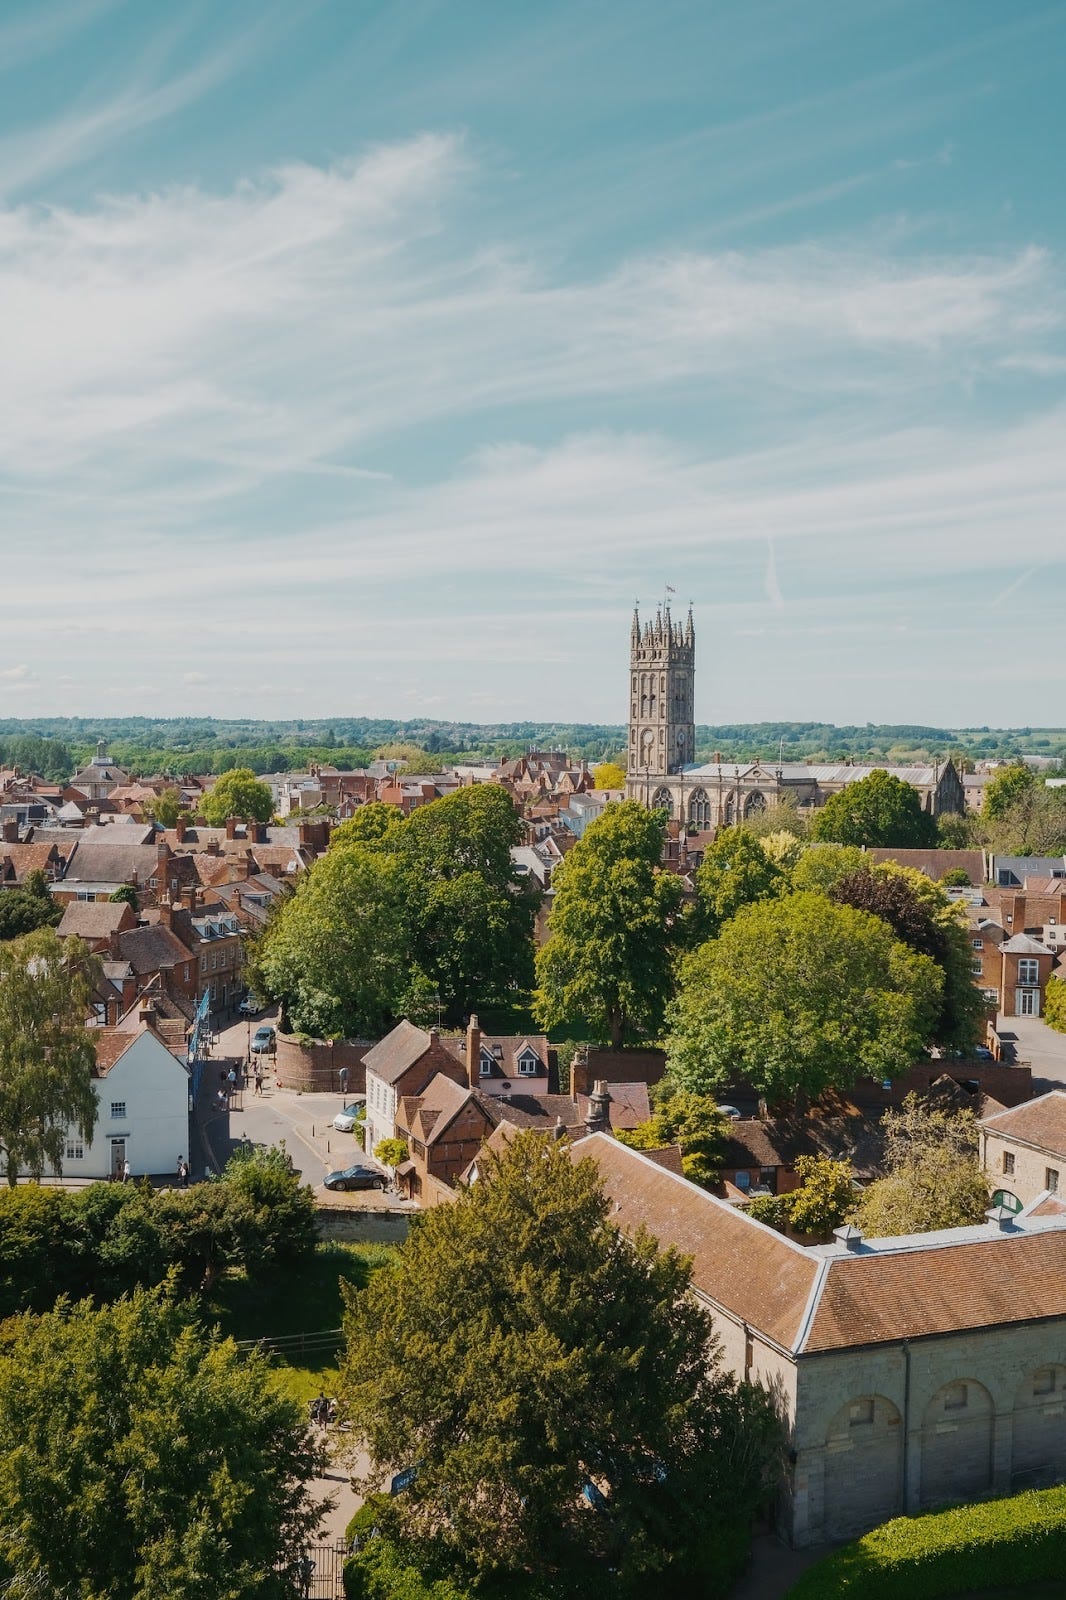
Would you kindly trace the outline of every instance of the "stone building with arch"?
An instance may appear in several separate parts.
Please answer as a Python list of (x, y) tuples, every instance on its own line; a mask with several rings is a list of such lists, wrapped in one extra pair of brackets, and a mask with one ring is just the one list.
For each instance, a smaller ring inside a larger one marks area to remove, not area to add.
[(805, 811), (822, 805), (829, 796), (876, 770), (888, 770), (917, 789), (925, 809), (934, 815), (964, 812), (966, 799), (962, 782), (951, 760), (931, 765), (881, 769), (868, 765), (712, 761), (698, 766), (695, 761), (695, 630), (691, 606), (684, 624), (675, 623), (668, 604), (657, 609), (654, 619), (643, 623), (636, 608), (631, 623), (626, 795), (652, 808), (661, 808), (694, 833), (743, 821), (772, 805), (784, 802)]
[(663, 1246), (672, 1245), (693, 1259), (693, 1292), (712, 1314), (726, 1368), (767, 1388), (776, 1399), (786, 1436), (787, 1470), (779, 1507), (779, 1529), (795, 1546), (851, 1538), (899, 1513), (1066, 1481), (1066, 1214), (1020, 1217), (991, 1212), (987, 1225), (891, 1239), (866, 1240), (853, 1228), (840, 1229), (833, 1245), (810, 1248), (795, 1243), (617, 1141), (596, 1133), (574, 1145), (574, 1157), (591, 1156), (598, 1165), (617, 1224), (631, 1231), (643, 1225)]

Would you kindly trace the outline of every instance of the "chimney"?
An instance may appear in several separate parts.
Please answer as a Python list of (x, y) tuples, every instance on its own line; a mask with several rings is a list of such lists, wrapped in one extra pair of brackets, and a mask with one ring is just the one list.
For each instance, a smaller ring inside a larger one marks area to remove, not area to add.
[(227, 840), (232, 840), (236, 837), (237, 819), (235, 816), (231, 816), (226, 819), (225, 828), (225, 836)]
[(140, 1024), (154, 1029), (156, 1024), (156, 1011), (154, 1002), (151, 997), (146, 995), (142, 999), (139, 1006), (138, 1019)]
[(194, 884), (189, 884), (182, 887), (180, 897), (181, 903), (190, 913), (196, 909), (197, 895), (197, 886)]
[(184, 842), (187, 829), (187, 818), (183, 815), (179, 815), (176, 821), (174, 831), (176, 842), (180, 843)]
[(116, 931), (112, 930), (108, 935), (108, 958), (112, 960), (117, 960), (121, 959), (120, 943), (120, 934)]
[(173, 916), (174, 908), (172, 903), (167, 900), (161, 900), (158, 905), (158, 921), (161, 926), (171, 929), (173, 925)]
[(610, 1119), (609, 1110), (611, 1099), (606, 1080), (596, 1080), (589, 1101), (588, 1110), (586, 1114), (586, 1130), (589, 1134), (610, 1132)]
[(11, 819), (5, 819), (2, 824), (2, 839), (4, 843), (19, 843), (19, 826), (16, 817)]
[(467, 1080), (469, 1088), (476, 1090), (480, 1085), (480, 1058), (482, 1036), (477, 1015), (472, 1013), (469, 1020), (466, 1038), (466, 1054)]
[(118, 996), (107, 998), (105, 1004), (106, 1026), (113, 1027), (117, 1025), (119, 1018), (119, 1005)]
[(859, 1254), (863, 1245), (863, 1235), (861, 1229), (853, 1224), (845, 1224), (833, 1230), (833, 1237), (850, 1252)]

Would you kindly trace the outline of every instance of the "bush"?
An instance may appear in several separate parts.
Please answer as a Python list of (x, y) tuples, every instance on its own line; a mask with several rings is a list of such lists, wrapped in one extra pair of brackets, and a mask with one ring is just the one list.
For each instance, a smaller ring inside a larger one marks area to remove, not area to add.
[(941, 1512), (894, 1519), (814, 1565), (790, 1591), (788, 1600), (899, 1600), (936, 1600), (940, 1597), (1061, 1577), (1066, 1568), (1066, 1485), (1043, 1491), (1031, 1491), (1012, 1497), (956, 1507)]

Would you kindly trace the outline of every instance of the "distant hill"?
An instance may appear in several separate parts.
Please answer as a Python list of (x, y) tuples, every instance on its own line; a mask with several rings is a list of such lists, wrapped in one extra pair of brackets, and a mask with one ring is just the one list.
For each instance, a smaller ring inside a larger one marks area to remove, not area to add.
[[(490, 757), (518, 754), (531, 747), (557, 747), (579, 759), (598, 760), (625, 752), (625, 728), (619, 724), (598, 725), (532, 722), (482, 724), (444, 721), (353, 718), (284, 721), (195, 718), (98, 718), (0, 719), (0, 766), (15, 763), (61, 780), (93, 752), (97, 739), (107, 739), (114, 761), (136, 772), (207, 772), (247, 765), (257, 772), (299, 770), (312, 761), (361, 766), (380, 748), (393, 743), (417, 747), (436, 760), (462, 754)], [(967, 729), (901, 725), (836, 726), (815, 721), (697, 726), (697, 760), (708, 760), (718, 751), (724, 760), (867, 761), (901, 764), (955, 756), (972, 760), (1035, 756), (1066, 764), (1066, 729)]]

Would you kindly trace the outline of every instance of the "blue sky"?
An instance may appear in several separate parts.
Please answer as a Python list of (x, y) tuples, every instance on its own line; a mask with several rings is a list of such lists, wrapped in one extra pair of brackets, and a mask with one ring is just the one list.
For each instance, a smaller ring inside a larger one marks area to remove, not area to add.
[(1017, 725), (1065, 724), (1059, 642), (1066, 595), (1066, 209), (1064, 205), (1066, 10), (1057, 0), (760, 0), (499, 4), (497, 0), (229, 1), (7, 0), (0, 26), (0, 714), (359, 715), (622, 720), (632, 599), (651, 606), (667, 582), (696, 607), (699, 720), (807, 719)]

